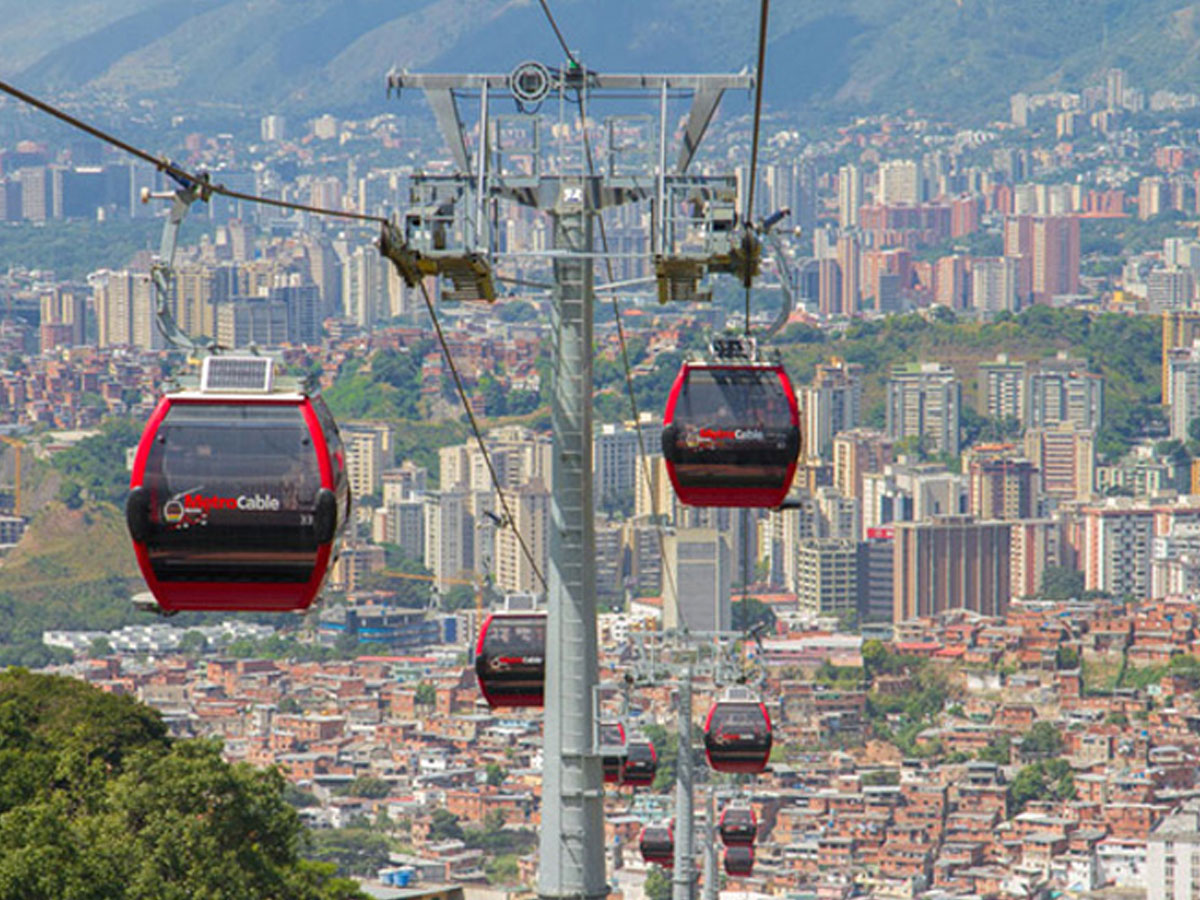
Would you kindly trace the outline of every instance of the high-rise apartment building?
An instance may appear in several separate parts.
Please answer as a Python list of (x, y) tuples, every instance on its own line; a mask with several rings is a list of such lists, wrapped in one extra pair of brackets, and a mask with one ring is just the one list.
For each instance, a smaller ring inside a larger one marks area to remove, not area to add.
[(985, 615), (1004, 615), (1010, 598), (1010, 528), (1008, 522), (977, 522), (968, 516), (947, 516), (930, 521), (895, 524), (893, 621), (898, 622), (913, 618), (936, 615), (949, 609), (964, 608)]
[(1177, 348), (1191, 348), (1200, 338), (1200, 311), (1192, 310), (1163, 311), (1162, 318), (1162, 402), (1166, 405), (1171, 405), (1173, 400), (1169, 369), (1169, 361), (1170, 351)]
[(1063, 565), (1061, 525), (1057, 522), (1049, 519), (1024, 519), (1011, 523), (1010, 551), (1011, 556), (1010, 577), (1013, 597), (1020, 599), (1033, 599), (1041, 596), (1043, 578), (1046, 568)]
[(425, 543), (423, 563), (435, 575), (435, 583), (439, 591), (448, 590), (452, 585), (452, 581), (470, 575), (474, 554), (474, 525), (469, 509), (469, 493), (465, 490), (444, 490), (427, 495), (425, 505), (424, 537)]
[(1189, 798), (1181, 806), (1162, 818), (1150, 833), (1146, 841), (1146, 873), (1144, 879), (1147, 900), (1197, 900), (1200, 896), (1200, 802)]
[(979, 384), (983, 409), (989, 417), (1000, 420), (1009, 419), (1024, 422), (1026, 418), (1026, 364), (1021, 361), (1011, 361), (1006, 354), (998, 354), (994, 361), (979, 362)]
[(926, 441), (929, 451), (957, 456), (959, 452), (959, 440), (961, 387), (951, 367), (940, 363), (914, 363), (895, 366), (887, 384), (887, 435), (897, 441), (912, 437)]
[(1152, 581), (1152, 556), (1154, 533), (1154, 511), (1149, 506), (1132, 501), (1128, 498), (1110, 498), (1103, 504), (1083, 509), (1084, 523), (1083, 568), (1085, 579), (1085, 589), (1105, 591), (1116, 597), (1130, 596), (1138, 601), (1150, 597)]
[(854, 428), (837, 434), (833, 440), (833, 486), (844, 496), (861, 500), (863, 492), (863, 478), (866, 473), (882, 472), (885, 466), (892, 462), (893, 442), (881, 431), (863, 428)]
[(1188, 348), (1169, 349), (1166, 358), (1172, 401), (1169, 406), (1170, 438), (1186, 441), (1190, 439), (1189, 430), (1190, 423), (1200, 415), (1200, 343)]
[(1158, 216), (1168, 208), (1168, 194), (1166, 182), (1159, 176), (1149, 176), (1144, 178), (1139, 182), (1138, 197), (1138, 218), (1144, 221)]
[(893, 617), (894, 568), (894, 529), (888, 526), (868, 528), (863, 541), (858, 544), (858, 579), (860, 620), (867, 622), (891, 622)]
[(837, 259), (841, 274), (841, 312), (846, 315), (856, 315), (862, 310), (861, 255), (860, 239), (856, 233), (842, 234), (837, 241)]
[(835, 357), (827, 364), (818, 364), (812, 384), (802, 390), (803, 441), (805, 457), (829, 458), (834, 436), (857, 426), (861, 418), (862, 392), (862, 366)]
[(1048, 496), (1064, 500), (1090, 500), (1095, 493), (1095, 431), (1088, 429), (1078, 429), (1071, 423), (1061, 423), (1047, 428), (1028, 428), (1024, 438), (1026, 456), (1041, 473), (1041, 489)]
[(940, 257), (935, 264), (934, 275), (934, 300), (937, 304), (956, 311), (964, 310), (970, 305), (969, 300), (970, 279), (967, 270), (967, 258), (960, 255)]
[(1034, 218), (1032, 230), (1033, 252), (1032, 292), (1034, 302), (1047, 303), (1056, 295), (1079, 294), (1080, 254), (1080, 230), (1079, 219), (1073, 216), (1045, 216)]
[(1086, 361), (1068, 359), (1061, 353), (1057, 358), (1042, 361), (1036, 371), (1031, 372), (1028, 383), (1028, 425), (1033, 428), (1045, 428), (1061, 422), (1068, 422), (1083, 430), (1098, 430), (1103, 423), (1104, 377), (1086, 370)]
[(1036, 498), (1037, 472), (1030, 461), (1019, 456), (1016, 447), (1010, 444), (976, 445), (963, 454), (968, 483), (968, 513), (980, 520), (1008, 520), (1029, 518), (1036, 513)]
[[(640, 460), (638, 448), (639, 435), (637, 429), (604, 422), (593, 433), (593, 484), (597, 505), (604, 507), (618, 506), (633, 500), (637, 479), (644, 476), (639, 473)], [(657, 435), (658, 429), (651, 428), (650, 432)]]
[(345, 423), (340, 429), (345, 447), (347, 477), (353, 497), (370, 497), (377, 493), (381, 484), (382, 473), (385, 465), (384, 446), (384, 437), (379, 429), (371, 427), (361, 427)]
[(819, 538), (800, 541), (797, 551), (797, 604), (800, 611), (815, 615), (835, 616), (840, 619), (857, 620), (859, 600), (858, 567), (858, 545), (856, 540), (836, 538)]
[(824, 317), (842, 315), (846, 312), (842, 306), (843, 297), (842, 286), (843, 279), (840, 264), (836, 258), (820, 258), (817, 265), (818, 273), (818, 305), (819, 311)]
[(731, 563), (729, 543), (715, 528), (680, 529), (664, 538), (665, 550), (663, 588), (663, 627), (667, 629), (680, 628), (701, 632), (728, 631), (731, 624)]
[(972, 264), (970, 276), (971, 288), (971, 300), (973, 308), (988, 313), (994, 313), (1004, 311), (1015, 311), (1019, 306), (1019, 277), (1017, 260), (1006, 257), (986, 257), (975, 259)]
[(919, 165), (914, 160), (892, 160), (881, 163), (878, 174), (878, 190), (875, 203), (879, 205), (916, 205), (921, 202), (921, 177)]
[(543, 593), (545, 589), (520, 544), (517, 534), (524, 538), (525, 544), (543, 576), (548, 577), (548, 557), (550, 518), (550, 493), (539, 479), (523, 485), (510, 495), (509, 503), (514, 519), (514, 528), (496, 528), (494, 566), (496, 584), (501, 590), (513, 593)]
[(861, 169), (852, 164), (840, 166), (838, 173), (838, 207), (839, 225), (843, 230), (855, 227), (859, 224), (859, 209), (863, 204), (863, 181)]
[(97, 322), (99, 347), (122, 346), (134, 346), (144, 349), (162, 349), (165, 345), (165, 340), (156, 323), (157, 306), (154, 296), (154, 290), (148, 274), (125, 270), (100, 272), (92, 278), (94, 306)]
[(216, 337), (219, 345), (230, 348), (245, 348), (253, 344), (270, 347), (277, 346), (287, 342), (289, 337), (287, 304), (283, 301), (264, 297), (241, 297), (216, 306)]

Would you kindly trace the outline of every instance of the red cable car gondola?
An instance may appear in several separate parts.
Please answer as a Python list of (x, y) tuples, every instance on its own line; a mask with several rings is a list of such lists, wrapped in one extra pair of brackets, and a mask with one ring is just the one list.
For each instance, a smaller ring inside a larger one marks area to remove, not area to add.
[[(607, 755), (601, 757), (604, 783), (618, 784), (623, 782), (626, 762), (626, 751), (618, 755)], [(627, 748), (625, 731), (621, 722), (600, 722), (600, 744), (604, 747), (620, 747)]]
[(497, 612), (489, 615), (481, 628), (476, 647), (475, 670), (480, 689), (489, 707), (539, 707), (543, 705), (545, 670), (546, 612)]
[(727, 875), (734, 877), (748, 877), (752, 874), (755, 855), (753, 845), (739, 844), (727, 846), (723, 854), (724, 869)]
[(323, 400), (297, 386), (276, 386), (270, 358), (211, 357), (204, 361), (199, 389), (174, 391), (163, 396), (145, 428), (134, 459), (126, 517), (141, 572), (162, 611), (302, 611), (316, 599), (335, 556), (335, 545), (349, 517), (350, 501), (343, 446), (335, 424)]
[(630, 738), (627, 744), (627, 751), (624, 774), (622, 784), (634, 787), (647, 787), (652, 785), (657, 771), (657, 757), (655, 749), (651, 741), (643, 737), (635, 736)]
[(641, 853), (644, 861), (649, 864), (654, 864), (667, 868), (673, 868), (674, 848), (673, 828), (670, 822), (649, 823), (643, 827), (639, 843)]
[(718, 827), (722, 842), (727, 846), (753, 844), (757, 835), (757, 821), (756, 816), (752, 808), (748, 806), (729, 806), (724, 809), (720, 817)]
[(739, 686), (731, 688), (712, 705), (705, 723), (704, 740), (709, 766), (716, 771), (753, 774), (763, 772), (768, 762), (772, 743), (771, 720), (764, 704), (747, 688)]
[(669, 476), (680, 501), (691, 506), (779, 507), (791, 487), (800, 448), (799, 412), (792, 385), (782, 365), (752, 362), (734, 363), (684, 363), (671, 389), (664, 416), (662, 447)]

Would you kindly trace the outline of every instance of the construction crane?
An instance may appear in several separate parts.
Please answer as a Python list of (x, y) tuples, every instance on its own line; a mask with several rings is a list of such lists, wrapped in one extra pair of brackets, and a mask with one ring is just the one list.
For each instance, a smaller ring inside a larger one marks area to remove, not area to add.
[(7, 435), (0, 434), (0, 440), (14, 449), (14, 515), (19, 516), (23, 515), (21, 484), (21, 474), (22, 452), (26, 441)]

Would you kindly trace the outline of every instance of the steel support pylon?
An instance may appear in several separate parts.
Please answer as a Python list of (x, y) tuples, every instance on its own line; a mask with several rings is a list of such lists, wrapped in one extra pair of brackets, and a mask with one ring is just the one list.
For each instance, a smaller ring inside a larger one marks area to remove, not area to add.
[(553, 347), (552, 425), (553, 439), (544, 723), (544, 759), (539, 846), (538, 894), (542, 898), (604, 898), (607, 894), (603, 834), (603, 783), (600, 759), (594, 754), (592, 698), (597, 680), (597, 652), (594, 561), (595, 549), (592, 468), (593, 261), (590, 256), (593, 232), (592, 177), (562, 178), (558, 200), (551, 211), (555, 249), (566, 253), (555, 259), (552, 321)]
[[(613, 74), (578, 69), (555, 77), (543, 69), (563, 109), (573, 109), (577, 99), (584, 128), (587, 98), (599, 92), (643, 92), (659, 101), (659, 166), (653, 175), (596, 175), (589, 163), (587, 175), (553, 174), (509, 177), (492, 168), (488, 107), (490, 96), (515, 96), (512, 74), (439, 74), (392, 71), (386, 80), (389, 92), (412, 88), (423, 89), (454, 159), (456, 172), (472, 180), (475, 241), (484, 240), (484, 204), (496, 198), (549, 212), (554, 224), (553, 350), (551, 516), (547, 581), (548, 610), (538, 895), (545, 900), (600, 900), (608, 894), (605, 869), (602, 770), (594, 739), (593, 703), (598, 675), (596, 623), (594, 503), (592, 488), (592, 401), (594, 264), (593, 229), (601, 209), (651, 199), (656, 202), (654, 248), (664, 253), (666, 177), (686, 174), (724, 91), (752, 87), (754, 78), (747, 74)], [(667, 172), (667, 92), (691, 91), (692, 99), (674, 172)], [(676, 833), (688, 832), (686, 862), (675, 870), (690, 873), (687, 893), (674, 900), (691, 900), (695, 889), (691, 809), (690, 678), (685, 705), (688, 738), (680, 748), (689, 771), (685, 778), (688, 821), (676, 822)], [(474, 161), (455, 97), (465, 91), (479, 91), (481, 111)], [(498, 251), (491, 245), (470, 247), (471, 259), (492, 259)]]
[(694, 795), (693, 791), (694, 769), (692, 738), (692, 669), (689, 664), (685, 676), (679, 684), (678, 737), (678, 751), (676, 769), (676, 793), (674, 833), (675, 841), (672, 874), (672, 900), (695, 900), (696, 882), (694, 840)]

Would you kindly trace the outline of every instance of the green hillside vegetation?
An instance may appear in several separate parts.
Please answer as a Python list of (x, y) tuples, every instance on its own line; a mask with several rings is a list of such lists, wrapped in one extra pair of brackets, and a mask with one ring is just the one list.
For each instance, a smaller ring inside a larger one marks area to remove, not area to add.
[(50, 504), (37, 514), (21, 543), (9, 555), (0, 569), (0, 665), (41, 666), (61, 657), (61, 651), (52, 651), (42, 644), (42, 631), (57, 629), (113, 629), (137, 620), (128, 598), (143, 587), (121, 515), (114, 505), (90, 502), (72, 510), (59, 503)]
[(994, 359), (997, 353), (1007, 353), (1012, 360), (1040, 361), (1062, 350), (1105, 377), (1104, 424), (1098, 439), (1098, 450), (1108, 461), (1117, 459), (1150, 427), (1165, 421), (1161, 405), (1161, 322), (1157, 317), (1098, 314), (1033, 306), (1016, 315), (1001, 314), (991, 323), (956, 322), (948, 311), (936, 310), (929, 317), (912, 314), (878, 321), (852, 323), (843, 334), (829, 335), (804, 325), (793, 325), (776, 341), (793, 380), (799, 386), (811, 380), (817, 364), (836, 356), (865, 367), (864, 408), (869, 425), (883, 426), (886, 380), (893, 365), (918, 361), (943, 362), (953, 366), (963, 386), (964, 430), (965, 443), (1004, 436), (1002, 426), (983, 417), (979, 394), (978, 363)]
[[(126, 263), (140, 250), (157, 247), (158, 233), (155, 223), (147, 220), (114, 218), (101, 222), (86, 220), (73, 221), (53, 220), (42, 223), (4, 223), (0, 228), (0, 269), (15, 266), (53, 271), (59, 279), (80, 281), (97, 268), (97, 260), (105, 260), (110, 267), (116, 268)], [(200, 228), (187, 231), (188, 240), (198, 240)]]
[(0, 569), (0, 665), (41, 666), (62, 656), (42, 645), (42, 631), (57, 629), (112, 629), (138, 620), (128, 598), (143, 588), (120, 509), (128, 486), (124, 449), (137, 441), (137, 429), (128, 419), (107, 422), (100, 433), (53, 457), (51, 477), (57, 479), (59, 500), (50, 502), (37, 512), (20, 544), (9, 553)]
[(224, 763), (216, 741), (170, 741), (159, 715), (129, 698), (105, 694), (78, 681), (15, 669), (0, 674), (0, 900), (180, 900), (203, 897), (219, 900), (264, 900), (287, 897), (293, 900), (347, 900), (364, 897), (352, 882), (334, 877), (335, 866), (304, 860), (304, 831), (295, 810), (284, 799), (285, 781), (278, 772)]

